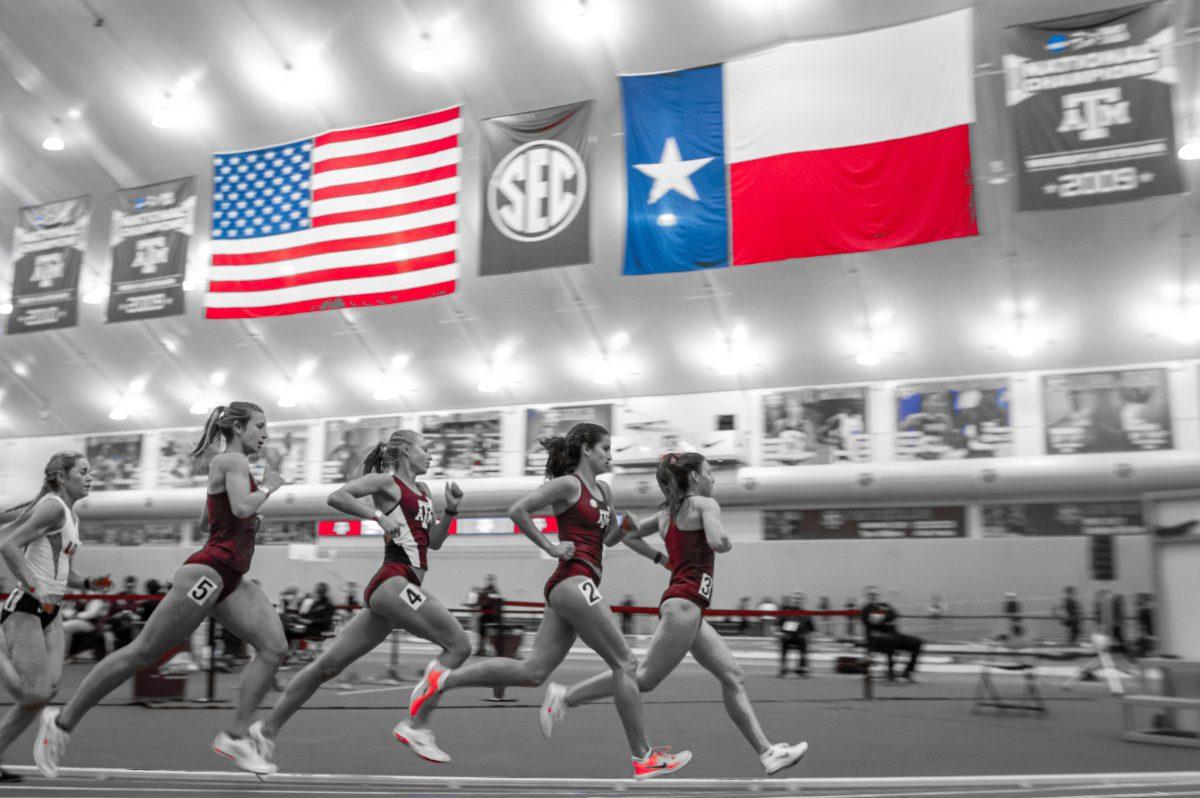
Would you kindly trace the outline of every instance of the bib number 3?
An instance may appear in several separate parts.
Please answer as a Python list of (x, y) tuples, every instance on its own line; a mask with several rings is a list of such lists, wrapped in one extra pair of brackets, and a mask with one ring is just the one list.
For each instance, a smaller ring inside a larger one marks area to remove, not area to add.
[(594, 582), (590, 580), (586, 580), (578, 584), (579, 589), (585, 598), (589, 606), (594, 605), (602, 601), (602, 596)]
[(703, 574), (699, 588), (700, 595), (707, 599), (711, 599), (712, 585), (712, 577), (707, 574)]
[(216, 583), (206, 576), (202, 576), (188, 592), (188, 596), (199, 605), (203, 605), (211, 594), (217, 587)]
[(426, 602), (427, 598), (420, 589), (411, 584), (404, 587), (400, 594), (402, 601), (409, 606), (412, 610), (416, 611)]

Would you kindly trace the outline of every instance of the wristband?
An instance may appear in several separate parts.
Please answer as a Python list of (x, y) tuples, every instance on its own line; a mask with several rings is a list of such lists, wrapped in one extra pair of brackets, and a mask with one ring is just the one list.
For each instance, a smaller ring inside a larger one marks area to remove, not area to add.
[(457, 516), (459, 511), (455, 509), (446, 508), (442, 514), (453, 517)]
[(654, 561), (655, 564), (661, 564), (665, 558), (663, 556), (661, 552), (655, 550)]
[(373, 511), (373, 516), (377, 521), (380, 520), (384, 517), (384, 513), (377, 508)]

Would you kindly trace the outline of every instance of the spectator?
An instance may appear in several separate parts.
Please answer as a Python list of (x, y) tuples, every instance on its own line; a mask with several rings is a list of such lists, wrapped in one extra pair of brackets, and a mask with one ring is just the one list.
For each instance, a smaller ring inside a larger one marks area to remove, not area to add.
[(307, 595), (297, 604), (291, 625), (285, 629), (289, 639), (316, 638), (332, 630), (335, 608), (328, 595), (329, 588), (327, 583), (321, 582), (316, 584), (314, 594)]
[[(821, 633), (826, 636), (832, 636), (832, 628), (834, 619), (832, 616), (822, 615), (820, 621)], [(818, 609), (824, 612), (832, 609), (831, 601), (828, 596), (821, 596), (818, 603)]]
[[(112, 602), (106, 624), (113, 637), (113, 647), (114, 651), (124, 647), (132, 641), (138, 620), (137, 610), (139, 601), (128, 598), (118, 598)], [(121, 593), (125, 595), (132, 595), (137, 593), (137, 578), (131, 575), (124, 578)]]
[[(781, 618), (780, 645), (780, 665), (778, 677), (785, 677), (789, 672), (787, 665), (787, 653), (794, 649), (799, 651), (799, 666), (793, 671), (798, 675), (804, 677), (808, 676), (808, 638), (816, 630), (810, 616), (786, 616)], [(783, 609), (804, 610), (805, 594), (798, 592), (783, 599)]]
[(85, 650), (92, 651), (95, 662), (103, 659), (107, 653), (107, 647), (103, 632), (103, 623), (109, 612), (109, 602), (99, 598), (74, 602), (72, 606), (64, 610), (62, 625), (64, 635), (63, 650), (68, 659)]
[[(628, 636), (632, 635), (634, 617), (632, 613), (624, 612), (620, 616), (621, 629), (623, 635)], [(620, 604), (621, 607), (628, 608), (635, 606), (634, 598), (630, 594), (626, 594)]]
[(1057, 613), (1067, 632), (1067, 646), (1073, 646), (1077, 645), (1082, 623), (1080, 604), (1075, 596), (1075, 589), (1071, 586), (1065, 586), (1063, 598)]
[(846, 626), (845, 627), (845, 632), (848, 637), (855, 637), (856, 621), (858, 617), (856, 600), (852, 597), (847, 599), (844, 605)]
[(1124, 596), (1120, 594), (1110, 594), (1110, 609), (1109, 628), (1106, 632), (1112, 639), (1111, 650), (1115, 652), (1128, 655), (1125, 631), (1125, 613)]
[(1009, 630), (1008, 639), (1013, 640), (1023, 638), (1024, 634), (1021, 610), (1021, 606), (1016, 593), (1010, 591), (1005, 594), (1003, 605), (1003, 613), (1009, 621)]
[(501, 632), (503, 621), (503, 600), (499, 593), (496, 576), (492, 574), (487, 574), (484, 586), (478, 590), (476, 604), (479, 611), (479, 641), (477, 654), (481, 655), (485, 654), (485, 641), (491, 639), (495, 653), (499, 652), (497, 635)]
[(900, 633), (896, 622), (899, 616), (894, 607), (888, 603), (881, 601), (878, 589), (872, 585), (865, 589), (866, 600), (861, 611), (861, 618), (866, 630), (868, 651), (879, 651), (887, 654), (887, 681), (895, 681), (894, 656), (896, 651), (905, 651), (911, 655), (902, 676), (910, 682), (915, 682), (914, 674), (923, 641), (916, 637)]
[[(144, 624), (161, 601), (161, 598), (147, 599), (139, 603), (137, 609), (137, 615)], [(146, 595), (157, 596), (161, 596), (165, 594), (166, 588), (155, 579), (148, 579), (145, 583), (144, 592)]]
[[(775, 630), (775, 620), (773, 616), (765, 615), (759, 617), (761, 628), (760, 635), (768, 637), (773, 635)], [(780, 608), (768, 597), (764, 597), (756, 609), (761, 612), (774, 612)]]
[(1146, 657), (1156, 649), (1156, 642), (1154, 634), (1154, 617), (1153, 596), (1148, 593), (1138, 593), (1136, 597), (1135, 612), (1135, 620), (1138, 630), (1138, 636), (1135, 648), (1137, 657)]

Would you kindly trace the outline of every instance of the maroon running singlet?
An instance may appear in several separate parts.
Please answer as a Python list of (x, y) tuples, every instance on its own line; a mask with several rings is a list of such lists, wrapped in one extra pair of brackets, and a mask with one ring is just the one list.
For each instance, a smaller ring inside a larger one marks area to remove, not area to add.
[(708, 542), (703, 527), (697, 530), (680, 530), (672, 517), (665, 538), (669, 563), (672, 571), (669, 586), (660, 600), (660, 604), (670, 598), (681, 598), (692, 602), (706, 610), (711, 600), (715, 554)]
[[(188, 557), (184, 564), (200, 564), (208, 566), (217, 572), (223, 584), (216, 603), (225, 600), (238, 586), (250, 567), (255, 547), (255, 541), (258, 524), (258, 514), (241, 519), (234, 514), (229, 501), (228, 491), (216, 494), (208, 493), (206, 499), (209, 528), (209, 536), (202, 549)], [(252, 475), (250, 481), (250, 494), (258, 489)]]
[(601, 497), (593, 497), (581, 478), (575, 475), (580, 483), (580, 496), (577, 502), (556, 516), (558, 524), (560, 542), (571, 542), (575, 544), (575, 552), (571, 559), (560, 562), (544, 587), (544, 595), (547, 601), (553, 588), (563, 581), (574, 576), (586, 576), (599, 585), (602, 573), (603, 540), (612, 512), (611, 506)]

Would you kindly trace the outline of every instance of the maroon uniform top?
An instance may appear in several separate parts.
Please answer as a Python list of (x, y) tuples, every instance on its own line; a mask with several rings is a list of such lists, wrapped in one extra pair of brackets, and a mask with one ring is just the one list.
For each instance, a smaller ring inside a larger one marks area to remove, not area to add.
[(681, 530), (677, 525), (675, 519), (671, 518), (665, 537), (668, 559), (671, 569), (670, 589), (685, 588), (700, 594), (707, 601), (710, 597), (714, 568), (715, 554), (708, 542), (703, 527), (697, 530)]
[(390, 563), (401, 563), (427, 570), (427, 553), (429, 542), (429, 529), (435, 524), (434, 508), (431, 498), (423, 492), (414, 491), (398, 478), (393, 477), (400, 492), (400, 500), (386, 514), (397, 521), (399, 528), (394, 534), (385, 537), (384, 561)]
[[(201, 550), (239, 574), (248, 573), (255, 548), (255, 540), (258, 522), (257, 513), (245, 518), (236, 517), (231, 507), (228, 491), (216, 494), (209, 493), (206, 500), (209, 525), (209, 536)], [(258, 489), (254, 480), (250, 475), (250, 494)]]
[(602, 572), (603, 538), (608, 526), (612, 511), (611, 506), (604, 500), (602, 494), (599, 498), (593, 497), (581, 478), (575, 475), (580, 483), (580, 496), (577, 502), (556, 516), (558, 525), (559, 542), (571, 542), (575, 544), (574, 556), (569, 561), (579, 561), (589, 565), (599, 578)]

